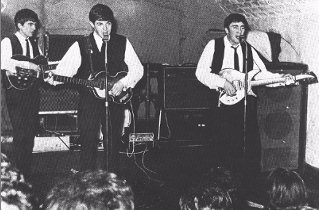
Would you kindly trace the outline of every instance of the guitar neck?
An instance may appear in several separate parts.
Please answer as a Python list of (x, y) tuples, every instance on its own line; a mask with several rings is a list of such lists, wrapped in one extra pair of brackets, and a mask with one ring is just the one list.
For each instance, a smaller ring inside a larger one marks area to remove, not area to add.
[(104, 89), (104, 83), (100, 81), (100, 82), (92, 80), (78, 79), (80, 78), (69, 77), (57, 75), (53, 75), (54, 82), (55, 81), (56, 81), (60, 82), (73, 84), (82, 85), (90, 87), (94, 87)]
[(259, 80), (251, 81), (251, 86), (260, 86), (265, 85), (278, 83), (285, 82), (286, 79), (284, 78), (271, 78), (273, 79), (269, 79)]

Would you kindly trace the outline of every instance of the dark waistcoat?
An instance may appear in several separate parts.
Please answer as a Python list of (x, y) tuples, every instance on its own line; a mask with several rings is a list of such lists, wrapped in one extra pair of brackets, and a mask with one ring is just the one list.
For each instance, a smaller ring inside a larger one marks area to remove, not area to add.
[[(221, 71), (222, 66), (224, 57), (224, 53), (225, 47), (224, 43), (224, 39), (223, 37), (215, 40), (215, 51), (213, 57), (211, 69), (212, 69), (211, 72), (217, 74)], [(248, 43), (248, 71), (252, 70), (253, 66), (253, 60), (251, 47)], [(219, 95), (216, 91), (212, 91), (212, 98), (210, 104), (212, 104), (212, 108), (216, 108), (217, 104), (218, 106)], [(245, 51), (246, 48), (245, 43), (241, 43), (243, 54), (243, 55), (245, 55), (246, 52)], [(245, 56), (244, 56), (243, 57), (243, 69), (245, 69)]]
[[(82, 57), (82, 62), (75, 77), (83, 79), (88, 79), (91, 74), (95, 74), (102, 71), (106, 72), (105, 61), (105, 52), (100, 52), (97, 46), (92, 33), (88, 36), (79, 41), (80, 52)], [(117, 73), (121, 71), (128, 71), (127, 67), (124, 61), (124, 58), (126, 46), (126, 38), (123, 36), (115, 34), (111, 34), (111, 39), (107, 43), (107, 52), (108, 56), (107, 57), (108, 63), (107, 67), (108, 75), (114, 76)], [(80, 86), (79, 90), (81, 94), (90, 94), (88, 88)]]
[[(8, 37), (10, 39), (12, 46), (12, 55), (22, 54), (22, 48), (21, 44), (18, 39), (16, 35), (12, 35)], [(37, 56), (40, 55), (40, 53), (38, 47), (37, 41), (34, 39), (30, 38), (29, 40), (31, 44), (33, 49), (33, 54), (35, 58)]]
[[(225, 47), (224, 43), (224, 39), (223, 37), (215, 40), (215, 51), (213, 57), (211, 69), (212, 69), (211, 73), (219, 74), (220, 71), (222, 67), (224, 56), (224, 51)], [(253, 60), (251, 47), (248, 43), (248, 71), (252, 70), (253, 66)], [(242, 42), (241, 44), (243, 53), (243, 55), (245, 55), (246, 54), (245, 49), (246, 49), (245, 45), (246, 44)], [(245, 56), (244, 56), (243, 57), (243, 69), (245, 69)]]
[[(80, 43), (79, 41), (80, 50), (82, 58), (82, 62), (77, 74), (76, 77), (84, 79), (88, 79), (89, 75), (92, 73), (97, 73), (101, 71), (106, 71), (105, 64), (105, 57), (104, 52), (100, 52), (96, 44), (92, 33), (89, 36), (84, 38)], [(108, 74), (112, 76), (121, 71), (127, 71), (127, 69), (124, 61), (124, 57), (126, 45), (126, 38), (123, 36), (115, 34), (112, 34), (110, 39), (107, 44), (108, 56), (107, 58), (108, 62)], [(90, 64), (90, 56), (92, 61)], [(91, 51), (91, 56), (88, 55)], [(88, 38), (90, 43), (88, 45)], [(92, 69), (90, 68), (92, 63)]]

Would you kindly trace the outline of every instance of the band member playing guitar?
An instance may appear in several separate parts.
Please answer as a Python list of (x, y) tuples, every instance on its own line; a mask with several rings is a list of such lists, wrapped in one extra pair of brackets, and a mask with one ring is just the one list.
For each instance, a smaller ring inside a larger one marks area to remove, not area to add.
[(22, 83), (17, 72), (17, 68), (24, 68), (36, 71), (40, 71), (40, 66), (26, 60), (21, 60), (13, 58), (17, 55), (24, 56), (31, 59), (41, 54), (41, 52), (36, 39), (35, 36), (39, 27), (39, 20), (37, 15), (34, 11), (27, 9), (22, 9), (17, 12), (14, 18), (14, 22), (17, 30), (15, 34), (5, 38), (1, 41), (1, 68), (2, 78), (10, 120), (13, 128), (13, 157), (9, 157), (15, 162), (16, 166), (25, 176), (28, 180), (31, 174), (32, 153), (34, 144), (34, 140), (38, 127), (38, 115), (40, 103), (39, 88), (39, 83), (36, 81), (29, 87), (24, 90), (21, 90), (13, 87), (11, 81), (8, 79), (12, 76), (17, 78), (16, 83)]
[[(260, 150), (261, 150), (257, 116), (256, 98), (251, 90), (251, 82), (244, 83), (249, 80), (260, 80), (270, 78), (283, 78), (280, 83), (271, 83), (267, 86), (286, 85), (292, 84), (295, 82), (292, 75), (286, 75), (276, 74), (269, 72), (255, 50), (244, 40), (249, 27), (247, 21), (243, 15), (239, 14), (231, 14), (224, 20), (225, 37), (209, 41), (205, 47), (198, 63), (196, 71), (196, 76), (200, 82), (212, 89), (219, 90), (221, 93), (216, 95), (237, 96), (228, 100), (221, 100), (217, 99), (212, 115), (213, 132), (212, 135), (213, 139), (214, 159), (217, 165), (224, 166), (232, 170), (244, 179), (245, 186), (247, 181), (251, 181), (260, 171)], [(243, 98), (244, 89), (248, 90), (247, 100), (245, 105)], [(249, 72), (247, 80), (245, 80), (246, 70)], [(244, 111), (246, 107), (246, 114), (244, 119)], [(242, 93), (240, 96), (236, 93)]]
[[(59, 63), (53, 75), (57, 75), (76, 78), (84, 80), (95, 80), (93, 77), (102, 71), (109, 73), (104, 77), (115, 77), (120, 72), (126, 71), (126, 75), (114, 83), (111, 89), (108, 88), (109, 94), (115, 97), (130, 88), (133, 88), (143, 75), (143, 67), (131, 44), (127, 38), (117, 34), (112, 30), (115, 23), (113, 12), (108, 6), (101, 4), (97, 4), (91, 8), (89, 15), (90, 25), (94, 31), (89, 36), (80, 41), (75, 42), (69, 49)], [(113, 172), (118, 173), (119, 167), (119, 146), (121, 142), (121, 136), (124, 117), (124, 112), (125, 104), (109, 103), (109, 114), (106, 113), (105, 100), (94, 96), (85, 85), (79, 86), (80, 100), (78, 116), (79, 122), (81, 150), (80, 157), (80, 170), (96, 169), (97, 145), (97, 141), (99, 137), (100, 127), (106, 139), (106, 115), (109, 116), (109, 128), (108, 133), (111, 133), (111, 143), (107, 144), (112, 148), (107, 148), (112, 153), (107, 157), (110, 164), (108, 169)], [(47, 81), (52, 84), (57, 84), (53, 77)], [(106, 145), (103, 146), (106, 150)]]

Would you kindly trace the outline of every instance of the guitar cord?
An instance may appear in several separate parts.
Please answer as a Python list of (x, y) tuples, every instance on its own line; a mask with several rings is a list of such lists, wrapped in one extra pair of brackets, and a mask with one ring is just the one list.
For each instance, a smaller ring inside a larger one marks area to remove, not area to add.
[[(171, 138), (171, 131), (168, 121), (167, 115), (165, 111), (161, 109), (160, 108), (159, 114), (158, 129), (158, 139), (156, 140), (160, 140), (162, 138), (167, 139)], [(168, 130), (168, 136), (164, 137), (165, 136), (161, 136), (161, 132), (159, 131), (161, 131), (162, 117), (162, 113), (164, 114), (165, 122), (165, 124)]]
[(143, 153), (142, 162), (142, 166), (147, 170), (152, 173), (157, 174), (156, 172), (146, 167), (144, 159), (145, 159), (145, 153), (149, 150), (145, 150)]
[(135, 134), (136, 130), (136, 121), (135, 114), (133, 110), (133, 107), (131, 99), (129, 103), (130, 103), (129, 107), (130, 105), (130, 111), (132, 115), (132, 120), (131, 121), (133, 124), (133, 131)]
[[(136, 166), (146, 174), (149, 180), (151, 180), (151, 178), (146, 171), (148, 171), (152, 173), (157, 174), (156, 172), (146, 167), (145, 162), (145, 153), (149, 151), (148, 148), (148, 143), (146, 142), (142, 142), (136, 143), (134, 140), (132, 143), (132, 152), (127, 151), (130, 150), (131, 146), (131, 144), (129, 141), (129, 147), (125, 153), (126, 154), (128, 158), (134, 157), (134, 161)], [(135, 114), (133, 110), (132, 100), (129, 103), (129, 110), (131, 114), (133, 119), (129, 122), (132, 122), (133, 124), (133, 133), (137, 132), (136, 131), (136, 121)], [(137, 162), (136, 155), (139, 155), (137, 154), (142, 154), (141, 162), (142, 166), (140, 166)], [(137, 146), (139, 146), (140, 145), (144, 145), (145, 147), (143, 151), (137, 152), (135, 151)], [(123, 155), (123, 152), (119, 152), (122, 153)]]

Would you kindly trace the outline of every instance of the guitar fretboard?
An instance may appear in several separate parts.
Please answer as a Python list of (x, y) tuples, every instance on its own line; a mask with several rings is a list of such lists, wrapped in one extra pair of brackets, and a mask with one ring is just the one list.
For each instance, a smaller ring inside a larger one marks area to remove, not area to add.
[(62, 76), (58, 75), (53, 75), (53, 79), (56, 81), (61, 82), (75, 84), (82, 85), (90, 87), (94, 87), (102, 89), (104, 89), (105, 85), (104, 81), (99, 81), (87, 80), (78, 78)]
[(260, 81), (259, 80), (251, 81), (251, 86), (258, 86), (272, 84), (278, 83), (285, 82), (286, 79), (284, 78), (274, 78), (270, 79), (267, 79)]

